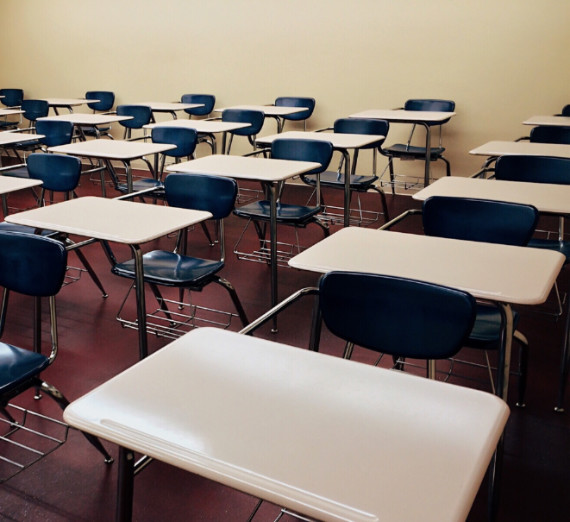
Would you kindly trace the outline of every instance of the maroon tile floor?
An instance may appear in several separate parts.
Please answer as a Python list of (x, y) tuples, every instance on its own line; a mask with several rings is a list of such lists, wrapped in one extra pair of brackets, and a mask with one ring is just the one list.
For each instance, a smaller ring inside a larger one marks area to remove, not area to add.
[[(563, 322), (524, 310), (520, 328), (528, 336), (531, 347), (530, 372), (526, 408), (518, 409), (513, 406), (506, 432), (505, 458), (499, 519), (506, 521), (566, 521), (570, 515), (570, 423), (568, 415), (552, 412), (557, 390), (558, 366)], [(114, 318), (129, 283), (112, 275), (107, 261), (97, 244), (84, 249), (110, 294), (104, 300), (87, 277), (62, 289), (58, 297), (60, 348), (58, 360), (45, 373), (45, 378), (60, 388), (72, 401), (137, 361), (137, 335), (135, 331), (123, 329)], [(116, 463), (107, 467), (99, 455), (77, 431), (71, 431), (67, 443), (41, 461), (0, 486), (0, 520), (35, 521), (109, 521), (114, 515)], [(248, 496), (156, 461), (135, 479), (134, 519), (139, 521), (182, 520), (216, 521), (225, 520), (245, 520), (256, 501)], [(269, 306), (269, 271), (265, 265), (237, 260), (230, 252), (244, 223), (233, 216), (227, 220), (228, 257), (224, 275), (235, 285), (250, 318), (259, 316)], [(263, 328), (257, 335), (302, 347), (306, 346), (311, 303), (307, 300), (281, 316), (277, 335)], [(31, 342), (27, 301), (19, 296), (13, 299), (4, 341), (26, 344)], [(279, 274), (280, 298), (316, 282), (316, 275), (282, 268)], [(196, 300), (231, 310), (231, 304), (222, 289), (208, 287)], [(61, 414), (48, 398), (35, 402), (27, 395), (16, 401), (59, 418)], [(473, 522), (486, 520), (486, 490), (482, 487), (468, 519)], [(415, 204), (410, 197), (387, 197), (393, 215)], [(324, 332), (321, 350), (338, 355), (342, 352), (342, 343)], [(198, 228), (191, 236), (191, 243), (202, 256), (210, 252)], [(301, 241), (309, 244), (323, 237), (319, 228), (300, 230)], [(278, 507), (265, 504), (255, 520), (272, 520), (278, 512)], [(10, 204), (20, 208), (32, 202), (29, 194), (11, 195)], [(85, 178), (79, 191), (80, 195), (99, 194), (99, 189)], [(375, 361), (375, 355), (356, 349), (354, 358), (370, 364)], [(150, 337), (151, 352), (165, 345), (169, 340)], [(456, 383), (488, 389), (488, 385), (452, 378)], [(130, 254), (127, 249), (116, 248), (116, 252), (122, 259)], [(417, 221), (410, 224), (409, 230), (421, 232)], [(305, 197), (305, 189), (287, 189), (296, 194)], [(377, 205), (377, 195), (369, 195), (368, 204)], [(565, 273), (561, 278), (562, 288), (569, 288)], [(110, 452), (116, 457), (117, 448), (107, 443)], [(172, 244), (172, 238), (159, 241), (164, 245)], [(191, 401), (201, 397), (187, 397)], [(72, 253), (71, 263), (76, 264)]]

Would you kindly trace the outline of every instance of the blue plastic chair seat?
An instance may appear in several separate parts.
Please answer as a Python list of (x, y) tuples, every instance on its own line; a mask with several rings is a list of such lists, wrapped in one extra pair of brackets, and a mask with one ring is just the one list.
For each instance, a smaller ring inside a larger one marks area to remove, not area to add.
[(561, 242), (553, 239), (549, 240), (549, 239), (534, 238), (529, 241), (527, 246), (534, 248), (548, 249), (559, 252), (566, 257), (565, 264), (567, 264), (570, 260), (570, 241), (565, 241)]
[(28, 170), (26, 166), (21, 166), (23, 167), (17, 167), (13, 169), (7, 170), (2, 173), (3, 176), (13, 177), (20, 178), (30, 178)]
[[(394, 145), (384, 148), (384, 152), (390, 155), (399, 156), (408, 156), (416, 158), (424, 158), (426, 153), (425, 147), (415, 146), (409, 146), (405, 144), (394, 144)], [(442, 155), (445, 150), (445, 147), (432, 147), (430, 150), (431, 160), (434, 161), (438, 159)]]
[[(159, 284), (165, 286), (185, 287), (200, 286), (207, 284), (214, 275), (222, 269), (225, 264), (221, 261), (189, 257), (167, 251), (157, 250), (143, 255), (144, 280), (148, 283)], [(130, 260), (115, 265), (112, 270), (114, 274), (123, 277), (134, 279), (135, 275), (134, 266), (134, 260)]]
[[(315, 215), (322, 211), (320, 207), (303, 206), (291, 204), (277, 203), (277, 223), (302, 226), (312, 222)], [(240, 217), (248, 218), (270, 222), (270, 202), (267, 200), (260, 200), (234, 209), (234, 214)]]
[[(320, 176), (320, 180), (321, 186), (339, 188), (339, 187), (344, 187), (345, 181), (345, 174), (331, 171), (325, 171)], [(354, 175), (350, 177), (350, 187), (352, 190), (365, 191), (378, 180), (378, 176), (372, 176)], [(303, 177), (303, 181), (311, 185), (316, 185), (316, 175), (308, 175)]]
[[(133, 181), (133, 191), (138, 191), (148, 189), (152, 187), (159, 191), (163, 191), (164, 187), (162, 182), (153, 178), (144, 178)], [(128, 193), (128, 187), (126, 183), (120, 183), (116, 185), (116, 190), (123, 193)], [(154, 192), (152, 195), (155, 196)]]
[[(479, 303), (477, 303), (475, 323), (469, 335), (468, 346), (472, 348), (483, 349), (498, 349), (501, 338), (501, 328), (502, 322), (500, 312), (496, 306)], [(517, 311), (513, 311), (513, 317), (514, 327), (516, 331), (520, 316)]]
[(50, 362), (48, 357), (42, 354), (19, 348), (15, 346), (5, 343), (0, 343), (0, 394), (4, 394), (10, 391), (17, 389), (21, 384), (25, 383), (49, 366)]

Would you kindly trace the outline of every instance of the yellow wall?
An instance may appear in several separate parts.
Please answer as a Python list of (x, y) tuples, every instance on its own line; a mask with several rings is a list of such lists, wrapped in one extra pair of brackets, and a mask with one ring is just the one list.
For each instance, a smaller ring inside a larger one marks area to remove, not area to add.
[[(468, 156), (469, 149), (491, 139), (514, 139), (528, 132), (519, 122), (534, 114), (553, 114), (570, 101), (570, 69), (568, 65), (570, 6), (569, 0), (481, 0), (473, 1), (429, 0), (130, 0), (56, 0), (44, 1), (2, 0), (0, 40), (0, 87), (23, 87), (27, 97), (78, 97), (91, 88), (114, 90), (119, 103), (151, 100), (172, 102), (187, 92), (215, 93), (218, 107), (241, 103), (271, 103), (279, 95), (314, 96), (318, 105), (310, 124), (311, 128), (326, 126), (337, 118), (368, 108), (399, 107), (408, 97), (431, 97), (455, 99), (458, 114), (447, 126), (444, 138), (455, 175), (467, 175), (475, 171), (482, 160)], [(262, 132), (273, 133), (275, 127), (270, 121)]]

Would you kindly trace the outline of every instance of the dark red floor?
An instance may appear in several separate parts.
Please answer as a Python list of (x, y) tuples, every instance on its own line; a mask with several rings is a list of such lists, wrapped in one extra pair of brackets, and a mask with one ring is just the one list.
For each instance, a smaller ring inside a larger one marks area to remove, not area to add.
[[(570, 415), (553, 413), (558, 383), (558, 366), (563, 323), (546, 316), (524, 311), (520, 328), (529, 338), (531, 349), (530, 373), (526, 408), (518, 409), (511, 404), (512, 412), (506, 431), (505, 457), (499, 520), (507, 521), (566, 521), (570, 516)], [(56, 362), (45, 374), (45, 378), (57, 386), (72, 400), (138, 361), (137, 332), (122, 328), (114, 318), (129, 282), (113, 276), (99, 246), (93, 245), (84, 249), (110, 294), (104, 300), (87, 277), (62, 289), (58, 298), (60, 353)], [(77, 431), (71, 431), (67, 443), (41, 461), (0, 486), (0, 520), (35, 521), (108, 521), (114, 517), (116, 465), (106, 466), (99, 455)], [(248, 496), (156, 461), (135, 479), (134, 519), (141, 521), (176, 520), (245, 520), (256, 501)], [(228, 259), (223, 274), (234, 284), (250, 318), (255, 318), (267, 309), (269, 304), (269, 271), (265, 265), (236, 260), (231, 251), (244, 222), (233, 216), (227, 221)], [(280, 318), (279, 333), (274, 335), (262, 328), (257, 335), (303, 347), (307, 344), (311, 302), (298, 304)], [(25, 345), (30, 342), (27, 301), (18, 297), (13, 300), (4, 340)], [(282, 268), (279, 274), (280, 298), (317, 281), (317, 275)], [(231, 310), (231, 303), (222, 289), (208, 287), (198, 299)], [(61, 414), (48, 398), (35, 402), (27, 395), (18, 401), (61, 419)], [(483, 486), (476, 500), (469, 521), (486, 521), (486, 492)], [(410, 197), (387, 197), (393, 215), (416, 204)], [(343, 344), (324, 332), (322, 350), (340, 355)], [(203, 255), (210, 255), (202, 233), (198, 228), (191, 236), (191, 244)], [(309, 244), (323, 237), (319, 228), (300, 231), (301, 241)], [(278, 512), (278, 507), (265, 504), (255, 520), (272, 520)], [(84, 179), (79, 195), (99, 194), (99, 188)], [(32, 201), (26, 194), (10, 196), (10, 203), (20, 207)], [(375, 360), (375, 355), (357, 349), (353, 358), (369, 363)], [(150, 337), (151, 352), (165, 345), (169, 340)], [(116, 252), (121, 259), (129, 255), (128, 250), (117, 248)], [(369, 195), (367, 203), (377, 205), (377, 195)], [(461, 385), (482, 386), (469, 381), (457, 380)], [(117, 447), (106, 443), (110, 452), (116, 457)], [(561, 280), (563, 288), (569, 287), (565, 274)], [(417, 220), (409, 230), (420, 231)], [(162, 239), (161, 244), (170, 244), (173, 239)], [(240, 329), (236, 322), (231, 329)], [(187, 397), (191, 401), (201, 397)]]

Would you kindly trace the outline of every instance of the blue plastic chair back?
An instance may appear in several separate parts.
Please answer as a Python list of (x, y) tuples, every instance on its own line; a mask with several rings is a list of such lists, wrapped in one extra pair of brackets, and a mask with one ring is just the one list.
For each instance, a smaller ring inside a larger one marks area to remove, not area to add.
[(43, 182), (42, 188), (46, 190), (61, 192), (69, 192), (74, 190), (78, 186), (81, 174), (81, 163), (80, 159), (74, 156), (56, 154), (34, 153), (29, 156), (27, 160), (27, 166), (30, 178), (42, 180)]
[(185, 109), (185, 112), (191, 115), (202, 116), (208, 115), (213, 111), (215, 104), (216, 99), (214, 95), (206, 94), (184, 94), (181, 98), (181, 103), (190, 103), (203, 104), (203, 107), (194, 108), (190, 109)]
[(64, 245), (59, 241), (42, 236), (28, 233), (0, 231), (0, 286), (12, 291), (32, 296), (38, 296), (43, 297), (57, 294), (63, 283), (65, 275), (67, 262), (67, 252)]
[[(389, 129), (389, 122), (383, 120), (359, 118), (341, 118), (334, 121), (333, 129), (335, 133), (372, 135), (381, 135), (385, 137), (387, 136)], [(385, 141), (381, 139), (381, 142), (377, 142), (373, 145), (361, 147), (362, 149), (373, 148), (380, 146)]]
[(560, 158), (540, 156), (503, 156), (498, 158), (495, 165), (495, 179), (501, 180), (539, 183), (560, 184), (565, 185), (570, 184), (570, 158)]
[(0, 89), (0, 94), (4, 98), (0, 98), (0, 102), (4, 105), (8, 107), (12, 107), (21, 106), (24, 96), (24, 91), (21, 89), (13, 89), (7, 88), (9, 89)]
[(49, 105), (47, 101), (43, 100), (28, 99), (22, 101), (21, 106), (22, 110), (24, 111), (23, 116), (31, 122), (35, 122), (39, 118), (48, 116), (49, 109)]
[(570, 116), (570, 104), (564, 106), (561, 112), (561, 116)]
[(222, 121), (229, 122), (249, 123), (251, 126), (231, 131), (232, 134), (244, 136), (253, 136), (258, 134), (263, 127), (265, 116), (263, 112), (254, 110), (244, 109), (227, 109), (222, 112)]
[(271, 157), (277, 159), (313, 162), (318, 162), (321, 166), (303, 174), (317, 174), (325, 171), (328, 167), (332, 157), (333, 151), (333, 147), (331, 143), (327, 141), (301, 139), (279, 138), (272, 142), (271, 149)]
[(450, 357), (457, 353), (467, 338), (475, 320), (476, 302), (471, 295), (463, 291), (425, 282), (383, 275), (342, 272), (330, 272), (322, 277), (319, 283), (319, 301), (323, 319), (327, 327), (334, 335), (360, 346), (390, 355), (424, 359), (437, 359)]
[(36, 130), (37, 134), (45, 135), (40, 140), (45, 146), (50, 147), (68, 144), (71, 143), (73, 135), (73, 123), (68, 121), (52, 120), (38, 120), (36, 123)]
[(177, 158), (190, 156), (194, 153), (197, 143), (198, 138), (197, 133), (194, 129), (179, 127), (159, 126), (152, 129), (151, 138), (153, 143), (171, 144), (176, 145), (176, 149), (173, 149), (163, 152), (164, 155)]
[(530, 142), (538, 143), (570, 144), (570, 127), (552, 126), (537, 126), (532, 129), (530, 133)]
[(534, 232), (539, 216), (538, 210), (534, 206), (490, 200), (434, 196), (424, 201), (422, 209), (424, 232), (427, 235), (463, 240), (522, 246), (526, 245)]
[(410, 99), (405, 102), (404, 109), (412, 111), (425, 111), (448, 112), (453, 112), (455, 109), (455, 102), (451, 100), (431, 99)]
[(89, 108), (95, 111), (110, 111), (114, 104), (115, 100), (115, 96), (114, 92), (110, 91), (88, 91), (85, 95), (85, 99), (98, 100), (87, 104)]
[(213, 219), (222, 219), (228, 216), (233, 210), (237, 194), (237, 182), (230, 178), (200, 174), (171, 173), (165, 178), (165, 194), (168, 204), (175, 207), (212, 212)]
[(126, 128), (139, 129), (151, 122), (152, 116), (152, 112), (150, 106), (140, 105), (118, 105), (116, 111), (118, 116), (132, 116), (132, 119), (121, 121), (119, 123)]
[(315, 99), (310, 97), (278, 97), (275, 101), (275, 106), (296, 107), (307, 107), (306, 111), (296, 113), (282, 116), (283, 119), (295, 121), (308, 119), (313, 113), (316, 103)]

